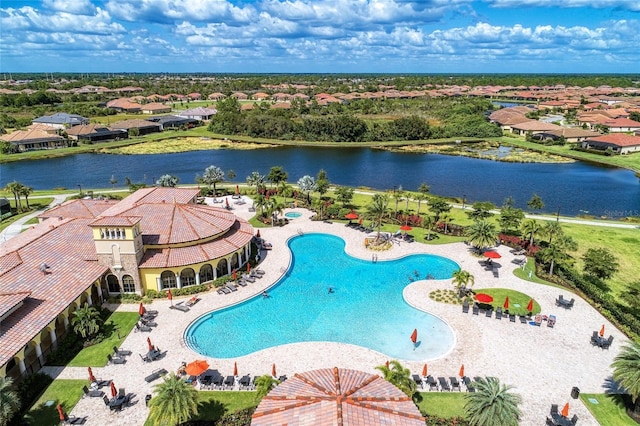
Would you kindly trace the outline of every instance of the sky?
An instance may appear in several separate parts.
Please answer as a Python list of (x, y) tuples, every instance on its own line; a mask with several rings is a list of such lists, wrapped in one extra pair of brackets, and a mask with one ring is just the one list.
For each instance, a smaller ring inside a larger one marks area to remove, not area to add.
[(0, 72), (157, 72), (180, 73), (196, 72), (265, 73), (640, 73), (640, 0), (243, 0), (1, 0), (0, 5)]

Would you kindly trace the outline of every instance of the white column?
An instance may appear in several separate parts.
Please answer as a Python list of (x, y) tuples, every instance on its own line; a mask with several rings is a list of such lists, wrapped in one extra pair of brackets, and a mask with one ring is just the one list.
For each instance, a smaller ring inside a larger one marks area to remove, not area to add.
[(182, 288), (181, 278), (179, 274), (177, 274), (176, 277), (177, 288), (179, 289)]
[(103, 298), (102, 289), (100, 284), (98, 284), (97, 287), (97, 292), (100, 299), (101, 301)]
[(195, 276), (196, 285), (200, 285), (200, 278), (199, 273), (196, 273)]
[(227, 274), (230, 275), (232, 271), (230, 260), (231, 259), (227, 259), (227, 262), (228, 270)]
[(88, 306), (93, 306), (92, 295), (91, 289), (90, 291), (87, 299)]
[(19, 367), (20, 371), (23, 376), (26, 375), (26, 366), (24, 362), (24, 359), (21, 359), (19, 362)]
[(64, 315), (66, 316), (63, 316), (65, 328), (68, 328), (69, 326), (69, 321), (68, 316)]
[(160, 277), (158, 277), (156, 278), (157, 284), (157, 290), (160, 291), (162, 290), (162, 281)]
[(55, 324), (52, 330), (50, 330), (50, 334), (52, 343), (52, 347), (55, 348), (57, 347), (57, 340)]
[(35, 348), (37, 356), (40, 361), (41, 365), (45, 365), (45, 361), (42, 352), (40, 343), (36, 343)]

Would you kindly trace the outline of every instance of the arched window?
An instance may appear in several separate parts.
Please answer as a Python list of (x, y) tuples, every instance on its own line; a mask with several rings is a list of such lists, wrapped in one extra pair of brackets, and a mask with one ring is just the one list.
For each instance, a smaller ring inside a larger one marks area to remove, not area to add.
[(181, 284), (183, 287), (195, 285), (196, 284), (195, 275), (195, 271), (191, 268), (187, 268), (183, 270), (180, 272)]
[(176, 277), (173, 271), (163, 271), (161, 275), (162, 289), (175, 288), (177, 287)]
[(227, 260), (223, 258), (218, 263), (216, 268), (217, 272), (217, 276), (220, 277), (228, 274), (229, 273)]
[(107, 276), (107, 281), (108, 289), (109, 293), (121, 293), (121, 290), (120, 285), (118, 279), (115, 275), (111, 274)]
[(236, 253), (234, 253), (231, 258), (231, 263), (232, 269), (238, 269), (240, 265), (239, 264), (238, 254)]
[(206, 264), (201, 267), (199, 274), (200, 276), (200, 282), (203, 283), (214, 280), (213, 279), (213, 269), (210, 264)]
[(123, 288), (123, 292), (126, 293), (134, 293), (135, 291), (135, 283), (133, 277), (129, 275), (124, 275), (122, 279)]

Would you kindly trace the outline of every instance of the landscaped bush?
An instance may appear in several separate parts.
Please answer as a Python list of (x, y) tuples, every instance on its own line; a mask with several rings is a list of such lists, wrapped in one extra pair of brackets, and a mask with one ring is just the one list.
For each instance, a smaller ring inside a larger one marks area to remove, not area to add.
[(38, 372), (28, 376), (22, 381), (18, 387), (18, 391), (23, 409), (25, 411), (29, 409), (47, 387), (53, 382), (53, 378), (46, 374)]
[(69, 332), (68, 334), (58, 341), (58, 345), (57, 349), (48, 354), (46, 365), (54, 365), (63, 366), (69, 363), (83, 348), (83, 342), (74, 332)]
[(470, 424), (467, 420), (462, 417), (443, 418), (438, 416), (426, 414), (422, 413), (425, 417), (425, 424), (428, 426), (467, 426)]

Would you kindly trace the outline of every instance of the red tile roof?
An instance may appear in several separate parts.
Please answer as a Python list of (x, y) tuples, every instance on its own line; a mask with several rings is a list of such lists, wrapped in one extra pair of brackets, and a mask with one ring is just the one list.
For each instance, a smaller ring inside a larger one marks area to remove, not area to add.
[(298, 374), (277, 386), (266, 396), (261, 401), (252, 418), (251, 426), (272, 425), (365, 425), (424, 426), (425, 421), (412, 399), (390, 383), (378, 376), (359, 371), (334, 367), (333, 369), (322, 369)]
[(609, 134), (591, 138), (587, 139), (590, 141), (604, 143), (606, 143), (622, 147), (625, 146), (636, 146), (640, 145), (640, 137), (623, 134)]

